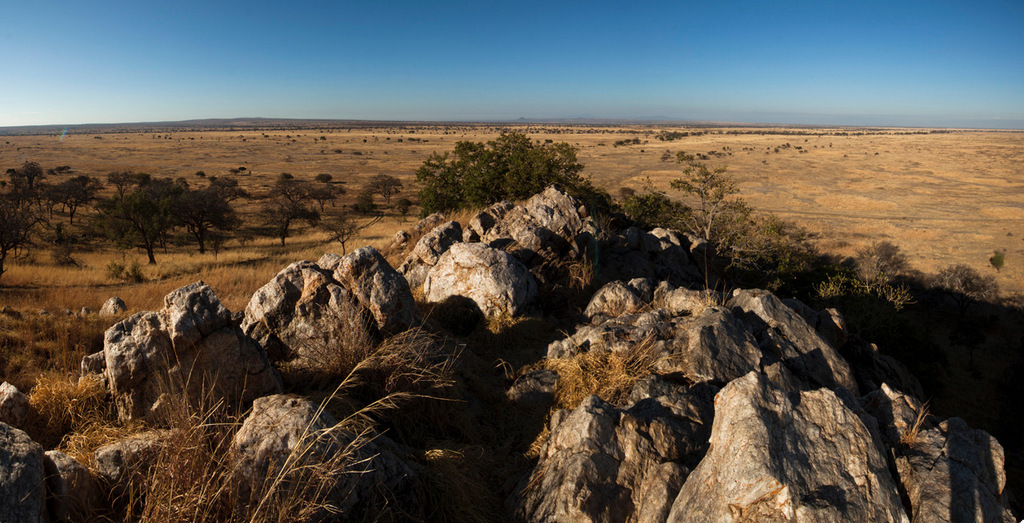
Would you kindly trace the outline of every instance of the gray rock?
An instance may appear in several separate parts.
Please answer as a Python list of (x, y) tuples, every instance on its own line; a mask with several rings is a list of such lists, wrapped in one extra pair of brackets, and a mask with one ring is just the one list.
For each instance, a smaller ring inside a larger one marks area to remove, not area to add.
[(4, 423), (18, 428), (22, 427), (28, 414), (30, 409), (30, 405), (28, 396), (19, 391), (15, 386), (5, 381), (0, 386), (0, 423)]
[(223, 401), (229, 407), (243, 407), (257, 397), (280, 391), (281, 381), (260, 346), (231, 323), (231, 315), (221, 304), (209, 287), (200, 282), (180, 288), (166, 296), (164, 309), (158, 312), (140, 312), (116, 324), (106, 331), (104, 339), (105, 376), (122, 421), (149, 417), (169, 400), (181, 399), (196, 407)]
[(46, 498), (44, 454), (42, 447), (36, 443), (24, 432), (0, 421), (0, 522), (8, 523), (23, 522), (46, 522)]
[(356, 298), (359, 304), (369, 310), (379, 329), (386, 334), (396, 334), (419, 324), (419, 314), (408, 283), (403, 276), (396, 271), (377, 250), (371, 247), (363, 247), (341, 257), (329, 254), (323, 256), (318, 262), (319, 266), (329, 271), (333, 271), (333, 277)]
[(759, 290), (736, 290), (728, 304), (748, 325), (765, 352), (784, 362), (797, 378), (803, 381), (810, 387), (822, 386), (830, 389), (841, 386), (858, 395), (858, 386), (848, 363), (831, 344), (827, 341), (796, 312), (784, 304), (770, 292)]
[(80, 364), (80, 375), (84, 376), (92, 374), (104, 374), (106, 367), (105, 353), (101, 351), (83, 357), (83, 358)]
[(922, 430), (896, 460), (900, 479), (909, 498), (914, 522), (954, 522), (967, 521), (1012, 523), (1016, 520), (1007, 505), (1005, 493), (1004, 451), (999, 442), (985, 431), (971, 429), (961, 418), (950, 418), (934, 428)]
[(634, 313), (644, 306), (644, 302), (638, 294), (624, 282), (614, 281), (603, 286), (593, 295), (584, 312), (586, 316), (593, 319), (597, 316), (616, 317), (621, 315)]
[(430, 271), (424, 283), (424, 291), (428, 302), (435, 303), (443, 301), (451, 296), (463, 296), (473, 300), (483, 313), (490, 316), (505, 314), (512, 315), (522, 314), (538, 297), (538, 287), (533, 277), (524, 265), (507, 253), (480, 243), (457, 243), (441, 256), (438, 262)]
[(122, 299), (116, 296), (108, 299), (101, 307), (99, 311), (99, 316), (117, 316), (127, 311), (126, 305)]
[(647, 385), (647, 393), (659, 388), (667, 388), (669, 393), (651, 397), (642, 392), (633, 395), (642, 398), (627, 410), (618, 409), (595, 396), (585, 399), (576, 410), (555, 412), (550, 421), (551, 434), (541, 451), (539, 461), (519, 502), (516, 512), (517, 518), (527, 521), (663, 521), (675, 496), (690, 470), (705, 452), (712, 412), (713, 389), (687, 390), (684, 386)]
[(676, 351), (673, 355), (659, 364), (659, 370), (666, 372), (681, 371), (695, 381), (715, 381), (723, 384), (760, 368), (762, 353), (753, 337), (739, 320), (727, 309), (716, 307), (711, 307), (704, 310), (689, 327), (687, 332), (688, 344), (685, 350)]
[(93, 467), (99, 478), (111, 485), (115, 491), (123, 491), (133, 480), (143, 477), (155, 463), (159, 454), (163, 448), (171, 442), (173, 435), (170, 431), (162, 430), (155, 430), (132, 435), (119, 441), (102, 446), (95, 451)]
[(554, 395), (559, 377), (558, 373), (547, 369), (542, 369), (529, 372), (517, 378), (506, 394), (509, 401), (520, 406), (531, 407), (548, 407), (554, 403)]
[(101, 494), (92, 472), (84, 465), (60, 451), (53, 450), (45, 452), (46, 482), (49, 495), (48, 504), (51, 518), (60, 521), (86, 521), (98, 507)]
[(358, 298), (334, 278), (332, 271), (311, 262), (305, 261), (291, 264), (276, 275), (272, 280), (255, 292), (247, 305), (241, 327), (244, 333), (258, 341), (273, 360), (293, 359), (299, 365), (331, 359), (335, 353), (355, 344), (374, 343), (379, 336), (377, 326), (369, 310), (359, 304)]
[(449, 249), (452, 244), (462, 241), (463, 232), (460, 224), (454, 221), (450, 221), (438, 226), (420, 238), (397, 271), (405, 277), (411, 288), (416, 288), (422, 285), (430, 268), (436, 264), (441, 255)]
[[(386, 447), (390, 442), (382, 436), (358, 435), (339, 426), (332, 416), (308, 400), (294, 395), (275, 395), (261, 398), (254, 402), (252, 411), (242, 424), (232, 441), (231, 451), (236, 464), (236, 476), (242, 497), (259, 496), (261, 487), (269, 481), (281, 481), (283, 485), (315, 477), (320, 484), (295, 487), (308, 489), (309, 495), (317, 491), (343, 513), (349, 515), (376, 502), (383, 491), (415, 506), (418, 481), (415, 471)], [(308, 471), (318, 469), (317, 475)]]
[(726, 385), (715, 398), (715, 415), (708, 453), (688, 477), (673, 505), (668, 519), (672, 521), (749, 521), (762, 520), (813, 521), (908, 521), (896, 487), (879, 444), (857, 414), (853, 412), (830, 390), (788, 393), (760, 374), (753, 372)]

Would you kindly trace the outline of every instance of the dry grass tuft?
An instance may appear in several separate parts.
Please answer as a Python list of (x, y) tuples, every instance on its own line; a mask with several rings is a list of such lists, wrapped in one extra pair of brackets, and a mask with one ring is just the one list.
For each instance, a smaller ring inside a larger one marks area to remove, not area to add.
[(918, 409), (915, 421), (900, 437), (900, 444), (907, 449), (913, 447), (916, 443), (921, 430), (929, 414), (929, 406), (927, 402)]
[(41, 375), (29, 394), (29, 399), (33, 415), (28, 424), (30, 433), (35, 440), (47, 448), (54, 448), (64, 440), (67, 435), (77, 433), (93, 425), (101, 426), (111, 424), (116, 417), (105, 386), (99, 378), (92, 376), (87, 376), (80, 379), (67, 375), (51, 372)]
[(559, 374), (559, 379), (555, 393), (555, 402), (557, 408), (574, 409), (588, 396), (596, 395), (613, 404), (620, 405), (626, 400), (634, 385), (638, 380), (651, 374), (657, 356), (653, 337), (649, 337), (623, 352), (597, 351), (582, 352), (571, 357), (545, 360), (544, 365)]

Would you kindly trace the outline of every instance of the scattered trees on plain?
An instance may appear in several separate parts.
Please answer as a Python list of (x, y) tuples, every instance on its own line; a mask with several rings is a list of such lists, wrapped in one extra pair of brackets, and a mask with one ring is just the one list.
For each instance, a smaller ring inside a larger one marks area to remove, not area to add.
[(367, 184), (367, 191), (372, 193), (381, 195), (385, 199), (385, 203), (389, 206), (391, 197), (399, 193), (403, 187), (402, 182), (397, 177), (384, 174), (379, 174), (372, 177)]
[(321, 218), (320, 213), (312, 207), (309, 196), (310, 188), (309, 183), (289, 177), (281, 176), (275, 183), (269, 197), (265, 199), (261, 211), (263, 221), (272, 228), (275, 236), (279, 238), (283, 247), (293, 225), (296, 220), (304, 220), (311, 226), (318, 224)]
[(110, 198), (100, 201), (97, 207), (100, 212), (98, 222), (102, 230), (119, 245), (125, 248), (137, 245), (145, 249), (149, 264), (156, 264), (155, 253), (156, 246), (177, 223), (180, 197), (187, 189), (182, 183), (165, 178), (153, 180), (147, 177), (129, 192), (125, 187), (123, 193), (116, 194)]

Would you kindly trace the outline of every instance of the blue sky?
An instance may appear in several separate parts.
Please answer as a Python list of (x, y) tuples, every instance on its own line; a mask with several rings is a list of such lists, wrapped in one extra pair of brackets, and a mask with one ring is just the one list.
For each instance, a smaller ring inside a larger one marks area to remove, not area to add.
[(569, 1), (474, 2), (182, 1), (178, 2), (9, 0), (0, 4), (0, 126), (158, 121), (219, 117), (249, 117), (435, 120), (472, 120), (530, 118), (662, 118), (735, 122), (1024, 128), (1024, 3), (1018, 0), (961, 2), (836, 1), (794, 2), (753, 1), (595, 2)]

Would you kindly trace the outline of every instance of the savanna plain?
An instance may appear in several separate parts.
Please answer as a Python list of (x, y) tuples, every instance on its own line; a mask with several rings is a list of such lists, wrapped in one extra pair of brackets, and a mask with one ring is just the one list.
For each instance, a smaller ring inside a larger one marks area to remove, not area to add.
[[(121, 296), (130, 312), (161, 309), (165, 294), (200, 279), (210, 285), (229, 311), (243, 311), (254, 292), (292, 262), (371, 245), (388, 255), (396, 230), (412, 228), (420, 218), (417, 171), (431, 154), (449, 152), (459, 141), (486, 142), (509, 130), (525, 134), (537, 143), (565, 142), (576, 148), (584, 176), (617, 199), (652, 190), (693, 205), (687, 195), (670, 187), (686, 166), (676, 160), (679, 153), (692, 155), (712, 168), (724, 167), (742, 199), (757, 213), (769, 213), (799, 227), (817, 252), (840, 262), (879, 242), (890, 242), (908, 257), (909, 269), (928, 276), (954, 264), (964, 264), (996, 282), (1003, 298), (1024, 292), (1024, 132), (993, 130), (622, 124), (460, 124), (268, 121), (253, 123), (81, 128), (46, 132), (0, 129), (0, 172), (35, 161), (45, 170), (67, 166), (44, 177), (50, 185), (84, 174), (106, 183), (108, 173), (129, 171), (186, 181), (191, 187), (206, 187), (212, 178), (235, 180), (248, 196), (234, 200), (240, 225), (202, 253), (184, 230), (170, 235), (155, 251), (156, 264), (148, 264), (144, 250), (108, 241), (96, 229), (97, 208), (83, 205), (69, 225), (59, 205), (51, 213), (76, 241), (68, 257), (56, 256), (47, 231), (7, 260), (0, 282), (0, 355), (6, 357), (0, 377), (29, 392), (42, 375), (50, 383), (73, 383), (64, 377), (76, 374), (81, 358), (102, 348), (102, 333), (111, 321), (78, 313), (83, 307), (96, 311), (110, 296)], [(1023, 314), (995, 299), (988, 305), (975, 305), (971, 314), (988, 318), (981, 340), (955, 341), (928, 347), (879, 347), (899, 357), (927, 359), (909, 366), (922, 376), (934, 413), (964, 417), (971, 425), (997, 434), (1006, 448), (1010, 485), (1023, 485), (1020, 423), (1007, 421), (1012, 404), (1006, 372), (1021, 365)], [(336, 197), (318, 204), (324, 217), (345, 215), (355, 230), (343, 246), (321, 227), (297, 220), (285, 240), (274, 234), (261, 200), (273, 195), (284, 172), (292, 179), (331, 187)], [(528, 332), (534, 324), (490, 325), (491, 333), (475, 334), (494, 346), (512, 345), (518, 337), (546, 344), (547, 337)], [(373, 195), (373, 210), (352, 211), (362, 192), (383, 174), (402, 182), (395, 195)], [(957, 311), (947, 303), (940, 316), (927, 320), (934, 308), (909, 311), (951, 340)], [(502, 353), (503, 372), (519, 373), (521, 364)], [(116, 189), (105, 184), (96, 196), (109, 197)], [(463, 461), (477, 449), (461, 448)], [(527, 444), (539, 435), (533, 432), (521, 438)], [(928, 351), (941, 352), (941, 357), (920, 356)], [(387, 259), (396, 268), (402, 257)]]

